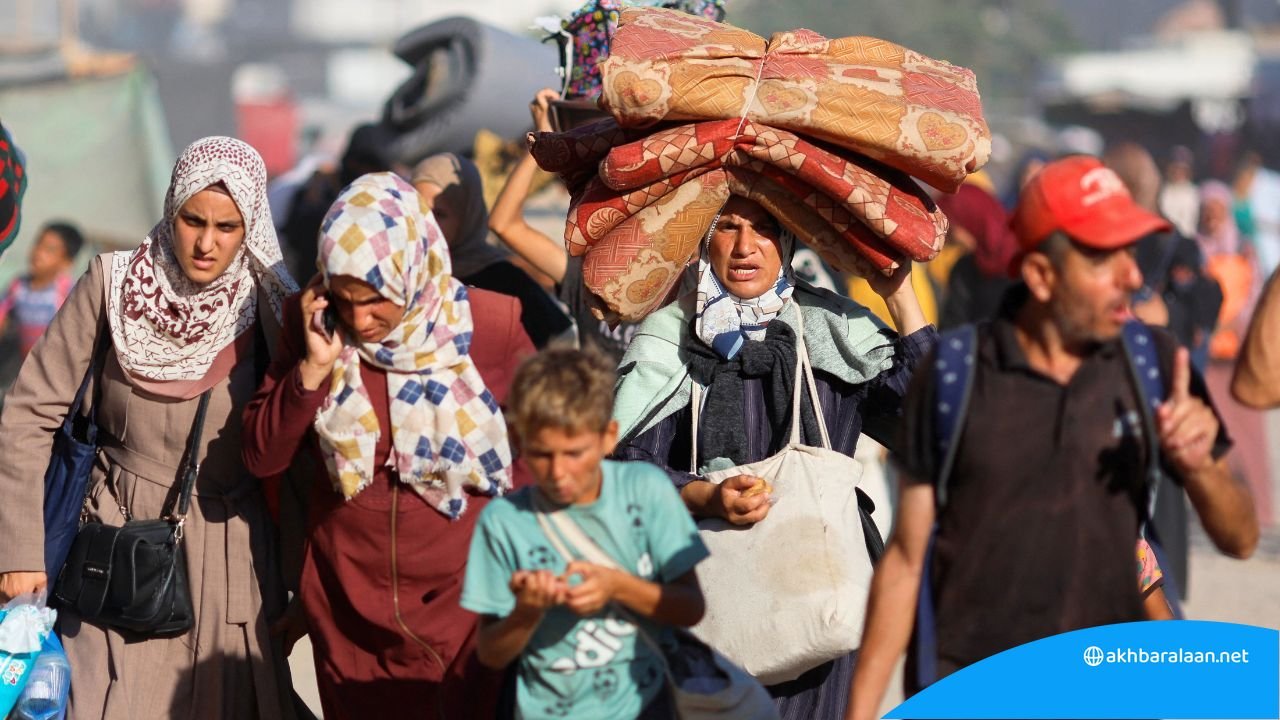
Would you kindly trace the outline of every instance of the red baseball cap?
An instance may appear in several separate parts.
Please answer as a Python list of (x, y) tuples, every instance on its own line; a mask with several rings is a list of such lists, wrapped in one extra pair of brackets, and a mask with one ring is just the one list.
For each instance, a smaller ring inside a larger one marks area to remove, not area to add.
[(1010, 271), (1016, 270), (1022, 255), (1034, 250), (1055, 231), (1061, 231), (1076, 242), (1091, 248), (1107, 250), (1126, 246), (1153, 232), (1172, 229), (1169, 222), (1137, 204), (1118, 175), (1095, 157), (1081, 155), (1064, 158), (1047, 164), (1029, 180), (1022, 190), (1010, 224), (1018, 240), (1021, 251)]

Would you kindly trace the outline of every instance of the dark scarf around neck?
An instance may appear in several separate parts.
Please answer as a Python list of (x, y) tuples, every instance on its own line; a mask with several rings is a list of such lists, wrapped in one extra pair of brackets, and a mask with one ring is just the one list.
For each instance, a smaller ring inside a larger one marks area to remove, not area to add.
[[(733, 360), (725, 360), (702, 342), (694, 342), (687, 348), (690, 374), (694, 381), (707, 388), (705, 400), (699, 422), (699, 467), (711, 459), (726, 458), (738, 465), (764, 458), (754, 458), (748, 446), (747, 419), (745, 415), (745, 380), (750, 377), (762, 379), (768, 424), (772, 431), (767, 457), (779, 451), (790, 439), (792, 401), (797, 368), (796, 334), (786, 323), (774, 322), (769, 325), (763, 341), (747, 341)], [(820, 436), (812, 401), (805, 390), (802, 394), (801, 440), (807, 444), (816, 444)]]

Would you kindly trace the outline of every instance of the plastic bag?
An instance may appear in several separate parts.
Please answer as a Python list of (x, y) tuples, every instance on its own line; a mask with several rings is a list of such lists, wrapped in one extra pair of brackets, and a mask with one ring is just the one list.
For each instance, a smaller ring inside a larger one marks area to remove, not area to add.
[(27, 682), (46, 638), (50, 635), (57, 613), (45, 606), (45, 594), (42, 590), (39, 594), (28, 594), (12, 599), (0, 609), (0, 717), (7, 717)]
[(42, 650), (36, 659), (25, 686), (18, 699), (8, 720), (62, 720), (65, 716), (70, 688), (71, 670), (67, 657), (56, 634), (51, 633), (46, 636)]

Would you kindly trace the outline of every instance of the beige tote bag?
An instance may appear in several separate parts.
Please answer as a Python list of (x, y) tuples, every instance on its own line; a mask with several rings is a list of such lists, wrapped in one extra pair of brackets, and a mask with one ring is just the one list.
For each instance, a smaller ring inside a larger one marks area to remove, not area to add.
[[(866, 545), (855, 492), (861, 477), (861, 463), (831, 448), (801, 325), (797, 329), (798, 365), (794, 390), (790, 443), (776, 455), (762, 461), (705, 474), (703, 478), (716, 484), (736, 475), (760, 476), (772, 484), (775, 503), (764, 520), (751, 526), (737, 526), (720, 519), (698, 520), (699, 533), (712, 554), (695, 568), (706, 599), (706, 617), (692, 629), (695, 635), (768, 686), (785, 682), (859, 647), (872, 568)], [(801, 445), (800, 418), (802, 383), (807, 384), (817, 417), (823, 447)], [(693, 400), (693, 463), (696, 471), (698, 424), (702, 390), (695, 381)]]

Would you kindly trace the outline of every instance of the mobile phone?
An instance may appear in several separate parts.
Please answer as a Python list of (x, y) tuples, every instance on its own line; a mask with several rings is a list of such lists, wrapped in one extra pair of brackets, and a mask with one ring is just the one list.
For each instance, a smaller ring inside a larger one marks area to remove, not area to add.
[(331, 337), (335, 334), (338, 322), (338, 314), (330, 299), (330, 304), (325, 307), (322, 312), (322, 324), (326, 334)]

